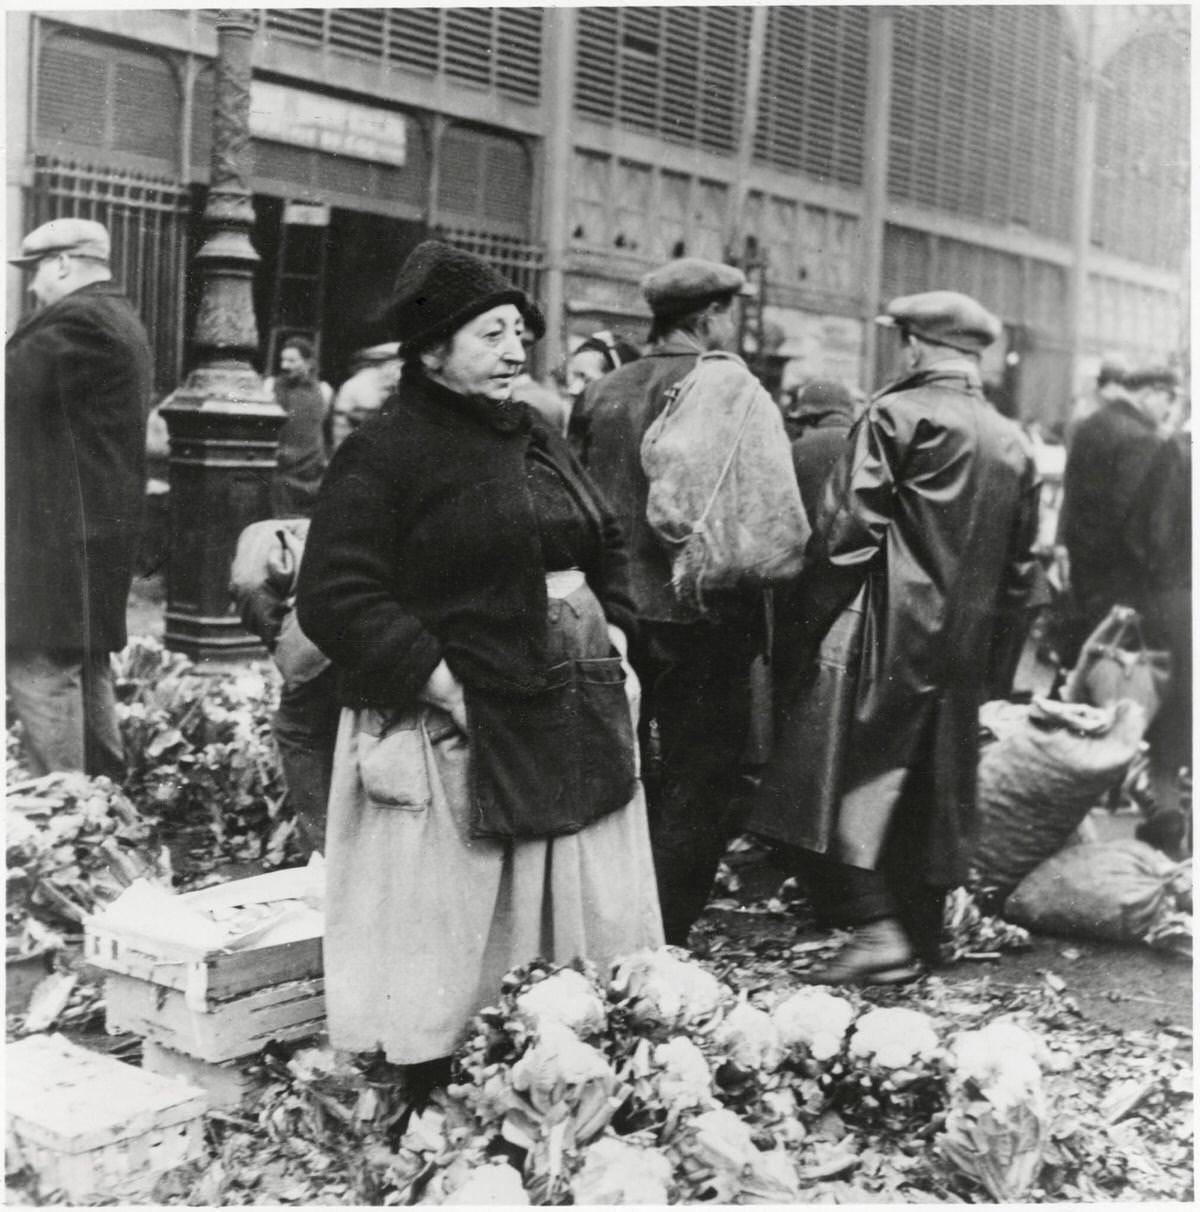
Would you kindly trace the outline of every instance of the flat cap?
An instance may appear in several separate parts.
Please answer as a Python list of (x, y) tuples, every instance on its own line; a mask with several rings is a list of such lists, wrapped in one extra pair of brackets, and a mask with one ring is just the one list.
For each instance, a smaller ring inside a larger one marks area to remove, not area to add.
[(1179, 385), (1179, 375), (1171, 368), (1162, 364), (1139, 366), (1127, 371), (1121, 380), (1125, 388), (1135, 391), (1145, 387), (1161, 387), (1174, 391)]
[(720, 297), (740, 293), (746, 289), (747, 281), (742, 271), (732, 266), (696, 258), (680, 258), (652, 271), (642, 279), (641, 290), (654, 316), (682, 315), (699, 309), (709, 302)]
[(9, 260), (10, 265), (32, 266), (45, 257), (65, 252), (106, 262), (110, 260), (111, 248), (108, 230), (99, 222), (78, 218), (61, 218), (47, 222), (25, 236), (22, 242), (20, 255)]
[(364, 365), (380, 363), (400, 357), (400, 347), (397, 341), (382, 343), (359, 349), (352, 356), (353, 360)]
[(888, 305), (885, 313), (875, 321), (884, 326), (898, 327), (924, 340), (974, 354), (991, 345), (1002, 333), (1001, 321), (970, 296), (955, 291), (931, 291), (893, 299)]

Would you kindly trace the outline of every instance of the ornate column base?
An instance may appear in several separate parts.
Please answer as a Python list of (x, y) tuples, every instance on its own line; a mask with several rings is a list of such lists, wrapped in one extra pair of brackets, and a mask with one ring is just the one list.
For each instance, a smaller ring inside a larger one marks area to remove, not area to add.
[(210, 366), (195, 371), (162, 412), (170, 433), (170, 536), (165, 645), (197, 662), (229, 662), (265, 655), (261, 643), (242, 628), (229, 598), (229, 575), (238, 537), (247, 524), (271, 516), (271, 484), (276, 462), (277, 436), (286, 416), (263, 386), (257, 373), (243, 366)]

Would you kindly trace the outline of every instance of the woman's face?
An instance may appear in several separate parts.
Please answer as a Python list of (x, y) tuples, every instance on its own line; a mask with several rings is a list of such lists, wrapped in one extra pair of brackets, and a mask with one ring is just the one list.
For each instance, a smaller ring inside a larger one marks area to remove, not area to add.
[(569, 396), (576, 400), (588, 386), (609, 372), (605, 357), (599, 350), (587, 349), (573, 355), (568, 365), (567, 387)]
[(510, 398), (514, 380), (526, 360), (523, 341), (524, 321), (518, 308), (512, 304), (502, 304), (470, 320), (444, 344), (421, 356), (428, 378), (461, 395), (499, 400)]

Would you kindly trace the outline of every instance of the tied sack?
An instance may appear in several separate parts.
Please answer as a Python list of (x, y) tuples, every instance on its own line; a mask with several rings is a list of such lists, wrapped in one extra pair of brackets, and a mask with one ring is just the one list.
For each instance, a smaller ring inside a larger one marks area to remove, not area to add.
[(980, 710), (981, 729), (991, 740), (981, 748), (977, 779), (978, 835), (972, 861), (982, 885), (1009, 891), (1030, 871), (1059, 850), (1087, 815), (1122, 778), (1138, 750), (1145, 728), (1145, 714), (1137, 703), (1126, 700), (1104, 709), (1035, 698), (1029, 706), (998, 701), (984, 704)]
[(646, 432), (641, 449), (641, 463), (649, 482), (647, 521), (672, 552), (672, 585), (679, 600), (704, 611), (704, 592), (748, 586), (768, 586), (797, 576), (810, 530), (792, 466), (790, 447), (778, 408), (740, 357), (716, 351), (700, 355), (693, 370), (672, 389), (665, 407)]
[(1174, 906), (1173, 888), (1179, 876), (1190, 864), (1175, 864), (1162, 853), (1139, 841), (1124, 840), (1101, 843), (1086, 843), (1067, 848), (1040, 865), (1022, 881), (1004, 905), (1004, 917), (1040, 933), (1056, 936), (1119, 942), (1147, 941), (1160, 917)]

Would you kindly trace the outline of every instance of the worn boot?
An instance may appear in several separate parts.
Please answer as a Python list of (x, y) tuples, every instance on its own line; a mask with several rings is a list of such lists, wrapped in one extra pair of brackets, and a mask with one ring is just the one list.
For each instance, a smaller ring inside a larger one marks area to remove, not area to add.
[(857, 927), (851, 942), (827, 963), (816, 967), (802, 975), (808, 983), (840, 985), (852, 984), (875, 985), (898, 984), (913, 980), (921, 974), (921, 965), (915, 960), (911, 942), (895, 918), (884, 918)]

